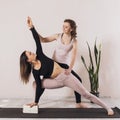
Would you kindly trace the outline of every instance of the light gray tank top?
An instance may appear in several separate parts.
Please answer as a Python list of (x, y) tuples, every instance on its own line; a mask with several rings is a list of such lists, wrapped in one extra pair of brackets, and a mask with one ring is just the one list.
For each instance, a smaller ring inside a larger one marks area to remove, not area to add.
[(53, 59), (58, 62), (63, 63), (69, 64), (70, 53), (71, 49), (72, 51), (73, 45), (74, 40), (72, 39), (70, 43), (66, 45), (62, 43), (62, 38), (61, 40), (62, 34), (60, 34), (57, 40), (57, 44), (55, 50), (53, 54)]

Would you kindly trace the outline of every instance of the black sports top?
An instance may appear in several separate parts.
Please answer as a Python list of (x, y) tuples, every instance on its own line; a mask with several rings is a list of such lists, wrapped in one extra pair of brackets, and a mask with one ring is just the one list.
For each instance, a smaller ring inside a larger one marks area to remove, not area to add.
[(42, 88), (41, 83), (40, 75), (41, 76), (42, 74), (43, 78), (50, 78), (51, 74), (52, 74), (54, 65), (54, 61), (46, 56), (43, 52), (39, 36), (37, 32), (34, 27), (30, 29), (31, 31), (36, 44), (36, 49), (37, 59), (40, 60), (41, 64), (41, 68), (38, 70), (37, 70), (33, 68), (32, 73), (33, 71), (33, 75), (35, 79), (36, 83), (36, 87), (35, 102), (38, 103), (40, 98), (40, 97), (44, 91), (44, 88)]

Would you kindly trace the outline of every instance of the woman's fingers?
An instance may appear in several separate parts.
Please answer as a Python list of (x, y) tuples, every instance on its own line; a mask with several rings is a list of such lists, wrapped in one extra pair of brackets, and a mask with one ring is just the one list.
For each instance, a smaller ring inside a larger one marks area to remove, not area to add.
[(30, 103), (25, 105), (32, 107), (37, 105), (37, 103)]
[(29, 28), (33, 27), (32, 21), (30, 17), (28, 15), (27, 21), (28, 27), (31, 27)]

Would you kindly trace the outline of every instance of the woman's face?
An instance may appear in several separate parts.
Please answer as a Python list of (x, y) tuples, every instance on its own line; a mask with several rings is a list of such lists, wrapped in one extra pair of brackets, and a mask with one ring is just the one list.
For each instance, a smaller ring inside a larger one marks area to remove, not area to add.
[(69, 23), (68, 22), (64, 22), (63, 25), (63, 33), (69, 34), (70, 32), (71, 34), (72, 29)]
[(33, 53), (29, 51), (26, 51), (25, 53), (28, 59), (28, 62), (31, 62), (36, 60), (36, 54)]

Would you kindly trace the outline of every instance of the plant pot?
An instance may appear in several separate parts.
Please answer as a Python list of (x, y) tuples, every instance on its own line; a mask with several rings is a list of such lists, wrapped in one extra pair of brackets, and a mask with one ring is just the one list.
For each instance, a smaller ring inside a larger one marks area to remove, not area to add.
[[(98, 98), (100, 93), (98, 92), (89, 92), (92, 94), (96, 96), (96, 98), (97, 96)], [(93, 103), (92, 100), (91, 103)]]

